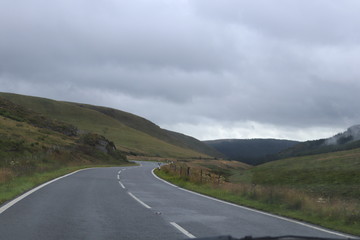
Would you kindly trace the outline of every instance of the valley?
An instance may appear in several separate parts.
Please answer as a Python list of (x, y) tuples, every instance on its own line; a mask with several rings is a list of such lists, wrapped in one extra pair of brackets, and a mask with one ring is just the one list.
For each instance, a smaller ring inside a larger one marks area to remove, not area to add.
[[(143, 118), (126, 112), (109, 108), (6, 93), (0, 93), (0, 202), (3, 203), (44, 182), (79, 169), (93, 167), (125, 166), (134, 165), (131, 161), (147, 160), (167, 163), (155, 174), (182, 187), (234, 203), (297, 219), (359, 236), (360, 222), (360, 155), (359, 140), (354, 134), (355, 126), (331, 138), (304, 142), (264, 139), (250, 140), (216, 140), (211, 143), (223, 144), (222, 148), (213, 148), (209, 142), (202, 142), (190, 136), (166, 130)], [(226, 144), (233, 144), (228, 149), (234, 154), (244, 154), (239, 158), (232, 158), (226, 150)]]

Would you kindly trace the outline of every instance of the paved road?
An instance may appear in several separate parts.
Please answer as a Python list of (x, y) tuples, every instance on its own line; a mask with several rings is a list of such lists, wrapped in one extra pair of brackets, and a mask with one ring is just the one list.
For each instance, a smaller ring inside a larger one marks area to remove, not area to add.
[(63, 178), (45, 186), (31, 194), (4, 211), (6, 204), (0, 208), (0, 239), (106, 239), (182, 239), (195, 236), (199, 237), (225, 235), (231, 235), (235, 237), (242, 237), (248, 235), (258, 236), (271, 235), (300, 235), (336, 238), (345, 237), (294, 222), (224, 203), (188, 192), (167, 184), (153, 176), (151, 170), (158, 164), (149, 162), (142, 162), (140, 167), (126, 167), (100, 168), (84, 170)]

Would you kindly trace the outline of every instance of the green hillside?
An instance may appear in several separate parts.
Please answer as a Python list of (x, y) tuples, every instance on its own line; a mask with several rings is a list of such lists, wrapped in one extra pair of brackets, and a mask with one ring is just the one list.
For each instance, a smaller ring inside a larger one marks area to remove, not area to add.
[(336, 152), (283, 159), (260, 165), (253, 168), (237, 179), (240, 182), (250, 182), (256, 184), (278, 186), (289, 186), (293, 187), (324, 196), (331, 197), (351, 198), (360, 199), (360, 148), (356, 149)]
[(162, 129), (157, 125), (146, 119), (127, 112), (126, 112), (111, 108), (96, 106), (85, 104), (75, 104), (77, 105), (86, 108), (95, 110), (113, 118), (119, 121), (123, 124), (129, 127), (145, 133), (151, 136), (171, 144), (196, 151), (202, 153), (212, 156), (220, 158), (226, 157), (224, 155), (215, 150), (215, 149), (192, 137), (179, 133), (163, 129)]
[(7, 93), (0, 93), (1, 96), (15, 103), (33, 110), (46, 116), (75, 126), (81, 131), (98, 133), (113, 141), (117, 147), (128, 154), (142, 155), (164, 157), (190, 158), (199, 157), (209, 157), (207, 153), (200, 153), (194, 150), (188, 148), (184, 148), (182, 142), (175, 146), (175, 141), (165, 141), (167, 140), (156, 135), (162, 135), (160, 127), (155, 131), (156, 128), (148, 121), (137, 116), (112, 109), (98, 107), (75, 103), (56, 101), (43, 98), (20, 95)]
[(52, 119), (30, 110), (1, 97), (0, 99), (0, 167), (13, 167), (17, 165), (31, 169), (41, 165), (43, 167), (53, 159), (56, 166), (61, 163), (57, 161), (61, 155), (65, 155), (64, 161), (81, 161), (85, 159), (87, 161), (101, 161), (105, 159), (114, 160), (126, 161), (125, 155), (118, 151), (113, 143), (101, 135), (89, 132), (87, 133), (79, 133), (78, 129), (73, 125)]
[(22, 193), (43, 182), (75, 170), (88, 166), (101, 166), (129, 164), (124, 154), (116, 148), (113, 142), (98, 134), (89, 132), (87, 133), (79, 133), (78, 129), (73, 125), (50, 118), (0, 97), (0, 204)]

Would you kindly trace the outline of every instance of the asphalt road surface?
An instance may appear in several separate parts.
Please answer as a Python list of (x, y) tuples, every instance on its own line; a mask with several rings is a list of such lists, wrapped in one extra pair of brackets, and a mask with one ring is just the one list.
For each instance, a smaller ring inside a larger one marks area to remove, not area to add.
[(181, 239), (225, 235), (231, 235), (238, 238), (250, 235), (257, 236), (297, 235), (334, 238), (343, 238), (347, 236), (309, 225), (229, 204), (186, 191), (171, 185), (155, 177), (152, 173), (152, 169), (156, 167), (158, 163), (142, 162), (140, 167), (126, 167), (98, 168), (83, 170), (57, 180), (35, 191), (19, 201), (0, 206), (0, 239), (34, 239), (38, 240), (61, 239), (162, 239)]

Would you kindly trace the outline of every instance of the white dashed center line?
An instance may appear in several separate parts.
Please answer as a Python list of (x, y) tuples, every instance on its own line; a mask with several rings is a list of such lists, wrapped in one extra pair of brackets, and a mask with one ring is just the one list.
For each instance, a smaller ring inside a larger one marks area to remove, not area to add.
[(142, 205), (147, 208), (150, 209), (152, 208), (146, 204), (132, 194), (133, 193), (128, 192), (128, 194)]
[(125, 189), (125, 186), (123, 185), (121, 181), (119, 181), (120, 186), (124, 189)]
[(125, 170), (123, 169), (121, 170), (119, 170), (118, 172), (117, 179), (119, 180), (119, 184), (124, 190), (125, 188), (125, 187), (121, 181), (120, 180), (120, 175), (122, 171), (123, 170)]
[(176, 223), (174, 222), (170, 222), (171, 226), (172, 225), (186, 236), (189, 238), (197, 238), (192, 234)]

